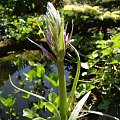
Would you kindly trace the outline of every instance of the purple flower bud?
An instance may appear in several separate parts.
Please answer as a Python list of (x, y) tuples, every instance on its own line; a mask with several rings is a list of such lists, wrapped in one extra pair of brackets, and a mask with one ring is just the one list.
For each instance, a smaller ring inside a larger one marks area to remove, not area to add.
[(47, 51), (41, 44), (40, 46), (41, 48), (44, 56), (45, 56), (49, 59), (55, 60), (55, 59), (52, 54)]
[(46, 33), (46, 37), (48, 41), (50, 44), (51, 46), (52, 44), (52, 37), (51, 33), (47, 31)]
[(64, 41), (67, 42), (68, 40), (68, 38), (69, 34), (66, 35), (66, 32), (64, 32)]
[(69, 38), (69, 32), (66, 36), (66, 32), (64, 32), (64, 38), (66, 50), (68, 48), (69, 44), (73, 43), (74, 41), (74, 39), (69, 40), (68, 36)]

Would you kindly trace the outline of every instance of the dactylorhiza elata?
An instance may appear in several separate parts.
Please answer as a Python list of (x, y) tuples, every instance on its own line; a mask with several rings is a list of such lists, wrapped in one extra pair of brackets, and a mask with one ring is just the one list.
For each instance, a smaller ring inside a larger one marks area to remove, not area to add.
[(47, 11), (45, 16), (44, 17), (46, 26), (45, 33), (45, 37), (46, 41), (48, 44), (51, 50), (55, 56), (55, 57), (50, 53), (49, 53), (47, 49), (45, 49), (41, 44), (40, 46), (44, 55), (49, 59), (56, 60), (58, 60), (63, 61), (64, 59), (65, 51), (69, 45), (69, 43), (71, 43), (75, 40), (69, 38), (69, 34), (66, 34), (66, 32), (64, 28), (64, 20), (63, 15), (61, 18), (59, 11), (55, 9), (52, 3), (48, 2), (47, 5)]

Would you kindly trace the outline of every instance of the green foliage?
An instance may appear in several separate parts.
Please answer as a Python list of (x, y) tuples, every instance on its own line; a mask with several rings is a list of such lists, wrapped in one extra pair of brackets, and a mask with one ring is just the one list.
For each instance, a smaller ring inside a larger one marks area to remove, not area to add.
[(110, 103), (110, 101), (108, 100), (104, 100), (98, 105), (98, 109), (103, 110), (108, 110)]
[(95, 88), (95, 86), (89, 83), (81, 83), (83, 84), (79, 84), (79, 86), (78, 86), (75, 94), (76, 98), (79, 98), (80, 97), (91, 90)]
[(11, 94), (10, 94), (6, 97), (8, 98), (2, 98), (4, 97), (0, 96), (0, 100), (2, 104), (6, 107), (11, 107), (15, 104), (16, 100), (15, 98), (13, 99)]
[[(92, 30), (88, 28), (94, 28), (98, 24), (97, 33), (93, 34), (94, 30), (93, 29), (92, 35), (96, 38), (95, 42), (91, 41), (87, 44), (92, 43), (91, 45), (96, 44), (96, 46), (91, 48), (90, 52), (93, 51), (88, 57), (87, 66), (88, 64), (89, 68), (86, 73), (83, 77), (85, 77), (89, 78), (89, 83), (85, 83), (86, 79), (84, 80), (83, 84), (79, 84), (76, 91), (77, 83), (79, 78), (80, 68), (80, 60), (78, 56), (78, 64), (77, 71), (70, 96), (68, 99), (68, 106), (65, 108), (69, 108), (69, 105), (73, 102), (73, 98), (75, 91), (76, 93), (76, 98), (78, 98), (86, 93), (88, 93), (80, 101), (75, 108), (72, 113), (69, 120), (73, 120), (77, 119), (78, 115), (82, 108), (90, 93), (89, 90), (96, 88), (102, 91), (103, 96), (107, 98), (111, 95), (110, 90), (116, 86), (119, 88), (119, 86), (115, 84), (119, 84), (119, 79), (120, 49), (120, 33), (110, 38), (110, 40), (105, 41), (104, 38), (105, 34), (100, 33), (100, 29), (104, 33), (108, 26), (107, 22), (111, 24), (109, 26), (114, 27), (114, 23), (119, 23), (120, 19), (120, 11), (109, 11), (101, 8), (97, 6), (83, 5), (77, 6), (79, 5), (68, 5), (64, 7), (64, 14), (66, 22), (71, 22), (71, 19), (74, 19), (75, 27), (79, 35), (80, 29), (83, 28), (87, 31), (88, 33)], [(38, 17), (38, 13), (34, 16), (27, 16), (23, 14), (27, 13), (30, 11), (36, 12), (36, 5), (33, 0), (29, 2), (24, 0), (25, 4), (24, 6), (22, 2), (18, 0), (14, 1), (9, 0), (5, 2), (2, 2), (2, 6), (0, 6), (1, 13), (0, 17), (2, 18), (0, 21), (0, 28), (3, 33), (3, 38), (6, 39), (25, 40), (27, 35), (32, 38), (43, 38), (44, 32), (40, 29), (44, 27), (43, 15)], [(26, 93), (23, 97), (27, 99), (32, 95), (36, 97), (40, 98), (40, 101), (31, 108), (29, 109), (27, 108), (23, 110), (23, 116), (24, 116), (30, 119), (37, 120), (46, 120), (38, 116), (38, 110), (46, 107), (50, 112), (54, 114), (52, 118), (47, 118), (50, 120), (60, 120), (60, 115), (57, 110), (60, 106), (60, 98), (54, 93), (50, 93), (48, 96), (48, 100), (45, 98), (36, 94), (27, 91), (17, 87), (12, 83), (14, 87)], [(45, 71), (44, 67), (33, 62), (29, 62), (31, 69), (28, 74), (24, 73), (26, 79), (20, 82), (21, 85), (24, 85), (26, 82), (28, 80), (36, 85), (41, 84), (45, 78), (50, 82), (56, 87), (60, 86), (58, 77), (62, 75), (60, 75), (53, 73), (50, 74), (50, 76), (45, 75)], [(63, 61), (64, 57), (65, 47), (63, 38), (64, 34), (64, 24), (62, 24), (62, 28), (60, 34), (60, 42), (59, 47), (60, 45), (59, 52), (60, 56), (62, 55), (62, 59), (59, 56), (59, 61), (60, 59)], [(5, 99), (1, 97), (1, 102), (5, 107), (13, 106), (15, 102), (15, 99), (11, 99), (13, 98), (9, 96)], [(109, 105), (109, 101), (104, 101), (99, 104), (98, 109), (108, 109)], [(23, 15), (18, 17), (15, 9), (19, 8), (18, 3), (24, 8), (19, 12), (17, 11), (19, 15)], [(21, 65), (17, 60), (15, 63), (20, 69)], [(89, 48), (85, 46), (87, 42), (85, 40), (84, 50)], [(80, 41), (76, 41), (77, 46)], [(53, 30), (55, 34), (57, 29)], [(56, 47), (58, 48), (58, 43), (56, 43)], [(85, 39), (82, 36), (81, 39)], [(106, 24), (107, 26), (104, 31)], [(79, 56), (75, 49), (74, 49), (77, 54)], [(51, 24), (51, 28), (53, 27)], [(89, 26), (86, 25), (93, 25)], [(96, 43), (97, 38), (98, 40)], [(49, 23), (49, 20), (47, 19)], [(64, 75), (63, 78), (64, 80)]]
[(36, 112), (37, 112), (36, 106), (35, 108), (34, 106), (30, 109), (27, 108), (23, 110), (23, 116), (27, 117), (28, 118), (32, 119), (38, 116)]
[(58, 108), (59, 104), (59, 96), (58, 96), (54, 93), (53, 92), (48, 95), (48, 100), (52, 103)]
[[(120, 81), (119, 80), (119, 74), (120, 56), (120, 49), (119, 44), (120, 38), (120, 34), (117, 34), (110, 37), (110, 40), (104, 41), (106, 40), (100, 40), (96, 42), (97, 46), (96, 50), (94, 51), (89, 55), (88, 54), (89, 59), (88, 59), (87, 63), (89, 67), (89, 69), (87, 71), (85, 76), (88, 76), (90, 81), (100, 90), (102, 95), (104, 99), (107, 99), (112, 96), (113, 93), (111, 91), (114, 89), (115, 85), (119, 85)], [(98, 108), (101, 109), (108, 109), (109, 105), (109, 101), (105, 101), (107, 102), (101, 102)], [(94, 76), (90, 77), (89, 76), (93, 75)]]
[[(11, 94), (9, 94), (5, 98), (2, 96), (2, 92), (0, 93), (0, 102), (1, 104), (0, 104), (2, 108), (5, 108), (5, 114), (7, 114), (8, 117), (7, 117), (8, 119), (19, 119), (19, 115), (16, 112), (14, 108), (14, 105), (16, 101), (16, 98), (13, 98)], [(6, 118), (6, 117), (5, 118)]]
[(59, 86), (58, 74), (55, 74), (53, 71), (48, 78), (47, 74), (46, 76), (45, 76), (48, 81), (52, 83), (55, 87)]
[(101, 10), (99, 6), (91, 6), (86, 4), (84, 5), (79, 6), (77, 5), (65, 5), (64, 7), (65, 15), (69, 17), (70, 17), (74, 16), (76, 20), (77, 19), (80, 18), (78, 19), (89, 20), (92, 18), (95, 20), (97, 19), (99, 20), (103, 20), (101, 21), (108, 19), (112, 19), (113, 21), (120, 20), (120, 13), (119, 11), (115, 11), (111, 12), (109, 11)]
[(26, 80), (28, 80), (33, 81), (37, 76), (38, 80), (40, 80), (38, 79), (43, 80), (44, 79), (45, 71), (44, 67), (42, 65), (34, 64), (34, 62), (29, 62), (29, 63), (32, 67), (28, 74), (24, 73), (25, 77), (26, 75)]

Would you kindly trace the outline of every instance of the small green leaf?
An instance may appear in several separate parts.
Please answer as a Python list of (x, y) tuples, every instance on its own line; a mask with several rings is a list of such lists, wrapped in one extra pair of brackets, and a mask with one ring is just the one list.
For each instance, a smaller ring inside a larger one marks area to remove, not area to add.
[(115, 59), (117, 58), (112, 58), (114, 57), (110, 58), (109, 58), (107, 62), (109, 64), (115, 64), (120, 63)]
[(37, 112), (36, 114), (37, 108), (33, 107), (32, 108), (31, 110), (27, 108), (23, 110), (23, 116), (27, 117), (28, 118), (32, 119), (37, 116)]
[(59, 100), (60, 102), (60, 96), (58, 96), (55, 100), (55, 104), (56, 108), (58, 108), (60, 103)]
[(54, 111), (54, 107), (52, 106), (53, 105), (48, 102), (44, 102), (44, 104), (49, 111), (53, 113)]
[(26, 99), (30, 98), (30, 94), (26, 93), (23, 94), (25, 95), (21, 96)]
[(2, 97), (0, 97), (0, 100), (3, 105), (7, 107), (12, 107), (16, 101), (16, 98), (13, 99), (11, 94), (9, 94), (6, 99)]
[(39, 78), (43, 78), (45, 73), (45, 70), (43, 66), (37, 66), (37, 75)]
[(78, 98), (86, 93), (91, 90), (95, 88), (96, 87), (89, 83), (83, 83), (81, 84), (77, 87), (76, 96)]
[(50, 77), (49, 77), (45, 75), (46, 79), (50, 81), (48, 82), (51, 82), (55, 87), (59, 86), (58, 74), (52, 73), (50, 75)]
[(103, 40), (101, 40), (96, 43), (101, 45), (105, 43), (107, 41)]
[(55, 105), (55, 101), (57, 97), (57, 95), (56, 94), (52, 92), (52, 94), (51, 92), (48, 96), (48, 100)]
[(34, 66), (35, 64), (35, 62), (33, 61), (28, 61), (28, 62), (30, 66)]
[(110, 55), (111, 54), (113, 50), (109, 47), (110, 48), (103, 49), (101, 52), (103, 56)]
[(26, 82), (26, 80), (22, 80), (24, 81), (20, 81), (19, 83), (22, 87)]
[(98, 109), (108, 110), (110, 104), (109, 100), (104, 100), (98, 105)]
[(97, 71), (97, 69), (93, 68), (89, 68), (91, 69), (88, 69), (87, 73), (88, 75), (95, 74)]
[(113, 44), (112, 48), (120, 48), (120, 40), (118, 41), (117, 42)]
[(36, 75), (36, 71), (34, 70), (30, 70), (30, 72), (28, 74), (24, 73), (24, 74), (28, 80), (32, 81)]
[(38, 104), (34, 103), (33, 103), (36, 108), (38, 109), (42, 109), (44, 106), (43, 100), (39, 99)]

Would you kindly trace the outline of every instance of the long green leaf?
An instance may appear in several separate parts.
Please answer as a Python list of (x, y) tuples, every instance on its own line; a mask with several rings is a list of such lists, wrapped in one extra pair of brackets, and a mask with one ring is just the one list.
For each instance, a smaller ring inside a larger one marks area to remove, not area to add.
[(99, 115), (108, 117), (116, 120), (120, 120), (119, 118), (106, 114), (101, 112), (89, 110), (81, 110), (81, 112), (90, 113)]
[(30, 92), (20, 88), (15, 85), (12, 81), (10, 76), (9, 74), (9, 78), (11, 85), (12, 83), (12, 86), (21, 91), (29, 94), (43, 100), (49, 103), (49, 105), (50, 103), (52, 107), (53, 105), (54, 111), (57, 116), (58, 116), (58, 120), (62, 120), (61, 119), (59, 112), (55, 106), (54, 106), (55, 105), (50, 102), (45, 98), (41, 96)]
[(77, 69), (75, 77), (72, 88), (68, 101), (67, 106), (67, 111), (69, 108), (70, 104), (72, 104), (75, 91), (76, 91), (76, 88), (79, 78), (81, 66), (80, 57), (78, 52), (75, 48), (75, 47), (70, 44), (71, 47), (75, 52), (78, 58), (77, 65)]
[(78, 103), (71, 114), (69, 120), (77, 120), (77, 118), (79, 114), (79, 113), (81, 110), (84, 104), (88, 98), (91, 92), (90, 90)]

